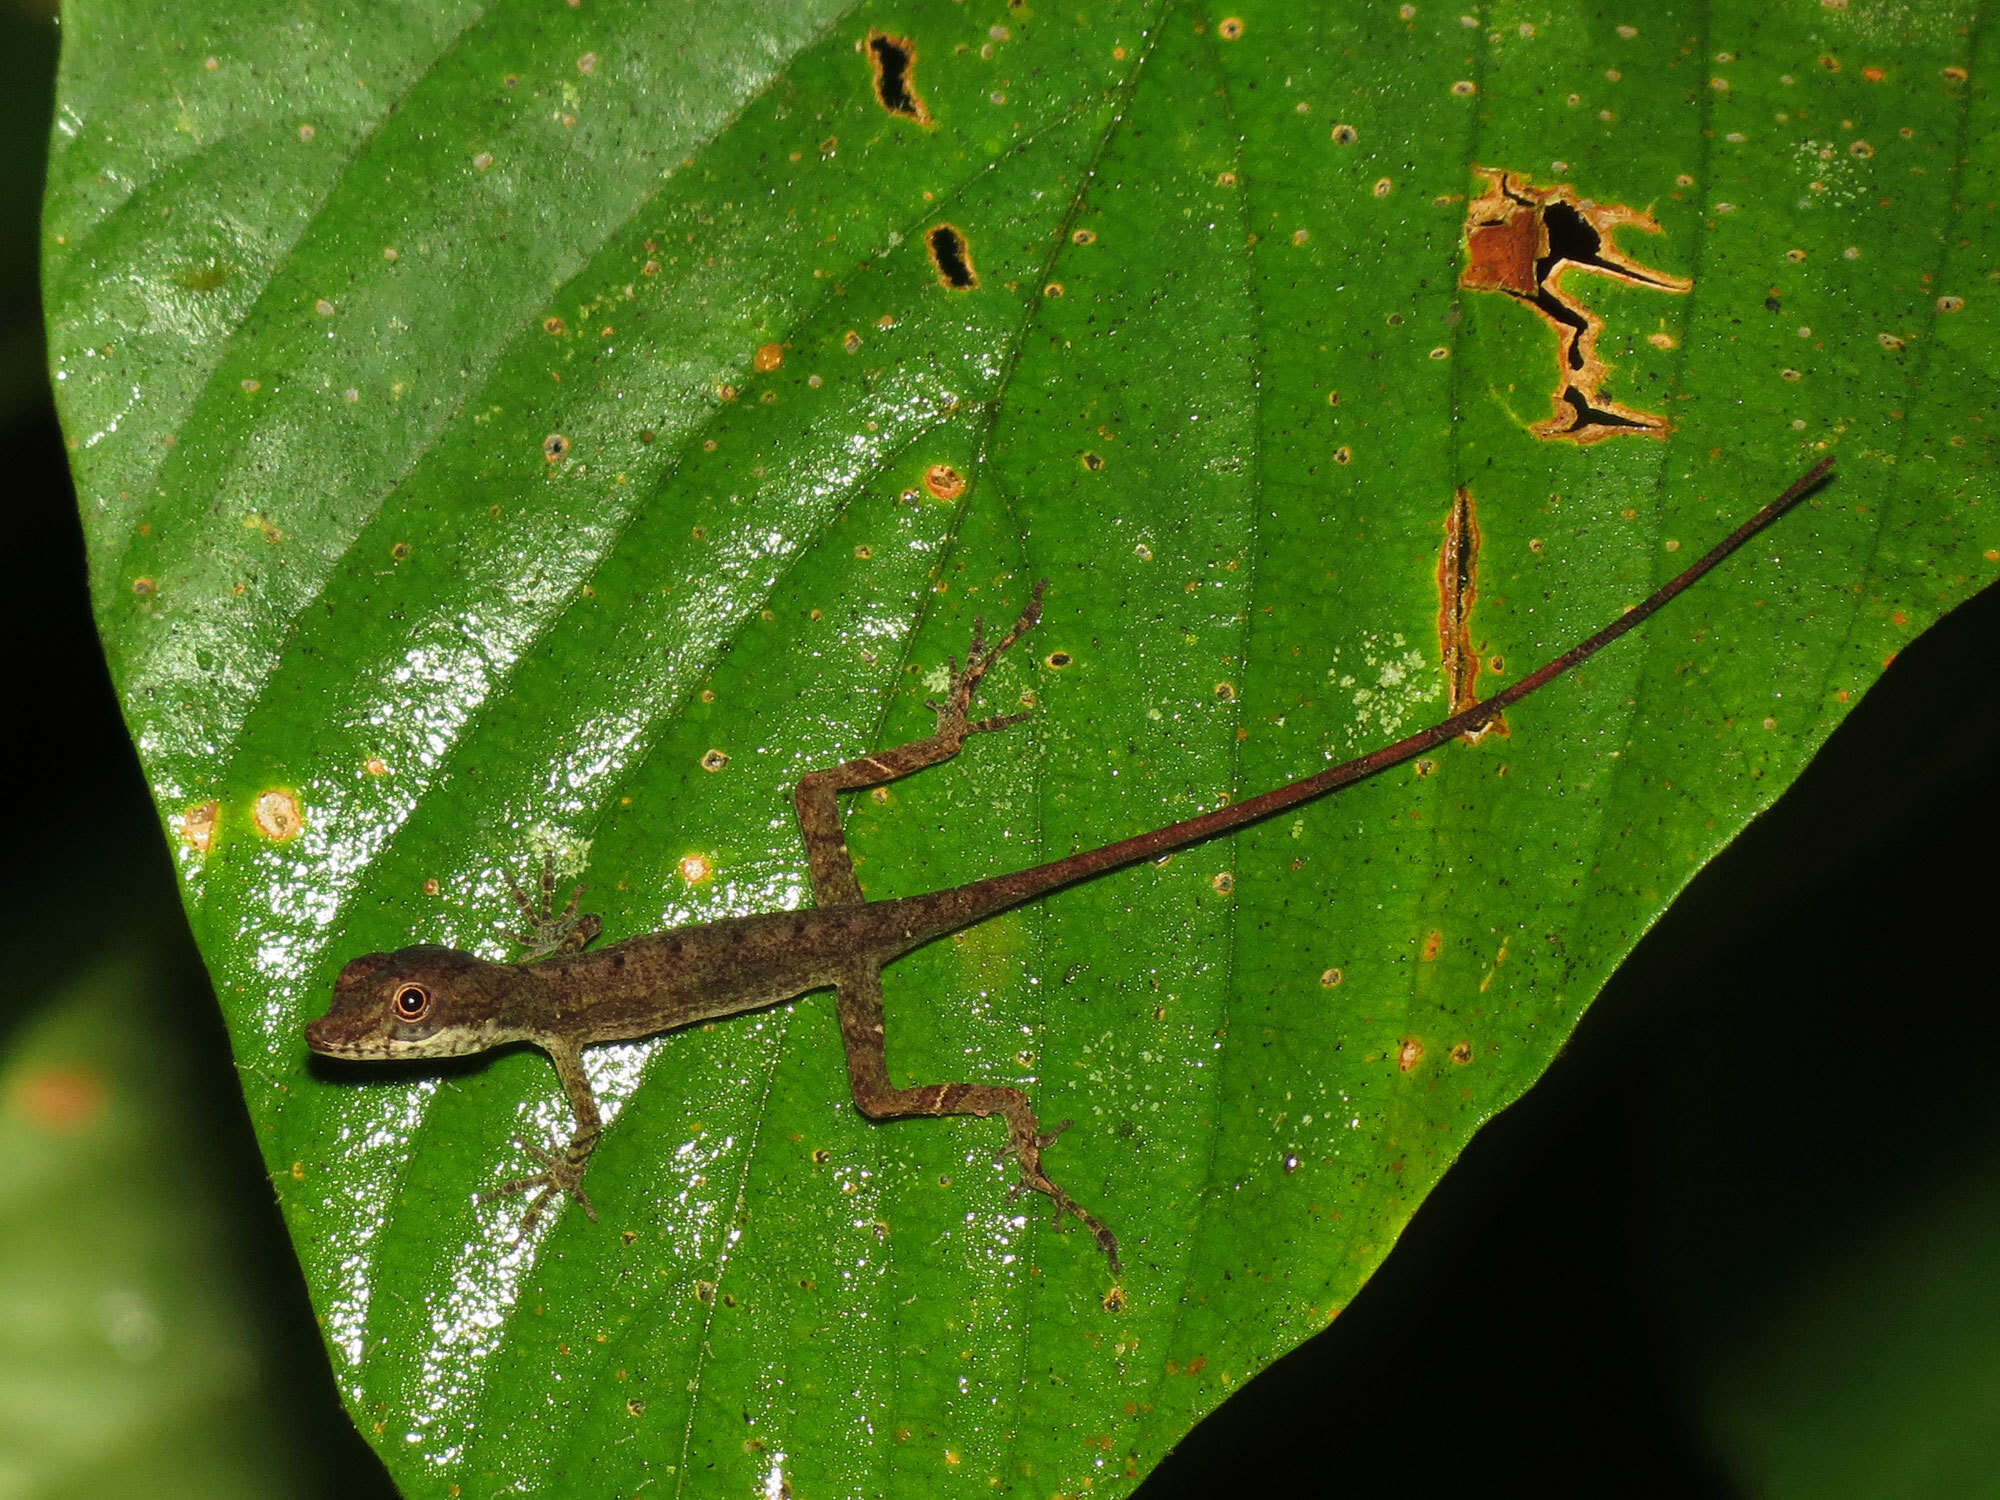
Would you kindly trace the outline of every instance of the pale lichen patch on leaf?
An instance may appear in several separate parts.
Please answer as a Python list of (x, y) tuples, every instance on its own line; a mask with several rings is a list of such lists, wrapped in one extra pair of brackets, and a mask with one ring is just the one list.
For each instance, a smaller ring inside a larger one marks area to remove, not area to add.
[(1393, 737), (1410, 717), (1423, 709), (1433, 696), (1425, 686), (1427, 664), (1424, 654), (1399, 633), (1392, 633), (1385, 641), (1373, 636), (1364, 636), (1360, 649), (1362, 670), (1372, 674), (1372, 682), (1341, 666), (1343, 650), (1336, 648), (1326, 677), (1338, 688), (1348, 693), (1352, 709), (1353, 733), (1358, 742)]
[(558, 878), (571, 878), (581, 873), (587, 864), (593, 841), (547, 823), (539, 823), (528, 829), (526, 838), (527, 852), (536, 868), (550, 862)]

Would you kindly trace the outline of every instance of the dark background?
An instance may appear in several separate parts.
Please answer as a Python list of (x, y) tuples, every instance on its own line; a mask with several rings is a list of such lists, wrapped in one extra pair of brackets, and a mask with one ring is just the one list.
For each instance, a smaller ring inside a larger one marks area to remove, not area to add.
[[(1699, 878), (1613, 981), (1545, 1082), (1474, 1141), (1374, 1279), (1327, 1333), (1278, 1363), (1194, 1433), (1139, 1493), (1151, 1500), (1273, 1486), (1285, 1494), (1536, 1490), (1549, 1495), (1732, 1495), (1765, 1489), (1718, 1433), (1713, 1407), (1779, 1302), (1797, 1287), (2000, 1160), (2000, 1101), (1979, 1063), (2000, 1054), (1990, 931), (2000, 798), (2000, 595), (1990, 590), (1908, 650), (1784, 799)], [(12, 706), (6, 773), (13, 795), (0, 931), (13, 973), (0, 992), (0, 1055), (80, 960), (112, 938), (141, 951), (157, 976), (161, 1065), (187, 1072), (224, 1196), (234, 1290), (267, 1343), (262, 1394), (318, 1494), (389, 1495), (387, 1479), (342, 1412), (244, 1114), (219, 1017), (181, 916), (168, 858), (93, 635), (65, 453), (47, 392), (36, 285), (36, 217), (55, 62), (55, 26), (40, 5), (0, 2), (0, 122), (6, 133), (0, 238), (0, 421), (16, 486), (0, 568)]]

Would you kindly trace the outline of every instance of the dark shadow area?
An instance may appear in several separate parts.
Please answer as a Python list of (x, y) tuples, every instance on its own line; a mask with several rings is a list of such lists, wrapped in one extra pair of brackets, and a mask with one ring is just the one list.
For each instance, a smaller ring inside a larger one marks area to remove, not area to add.
[(56, 57), (56, 29), (49, 13), (16, 5), (0, 11), (0, 128), (18, 147), (5, 158), (5, 199), (17, 209), (0, 223), (0, 438), (15, 476), (7, 545), (0, 549), (0, 634), (8, 643), (12, 718), (6, 749), (14, 853), (0, 876), (0, 943), (10, 955), (10, 981), (0, 988), (0, 1050), (9, 1044), (31, 1012), (99, 955), (118, 948), (142, 954), (159, 979), (149, 992), (161, 1072), (177, 1075), (198, 1102), (192, 1124), (207, 1144), (208, 1170), (225, 1186), (233, 1242), (216, 1250), (217, 1274), (235, 1277), (232, 1298), (255, 1305), (254, 1321), (267, 1332), (256, 1367), (274, 1373), (260, 1393), (265, 1419), (287, 1422), (303, 1468), (318, 1476), (317, 1494), (349, 1500), (394, 1496), (385, 1473), (342, 1411), (304, 1288), (250, 1129), (218, 1008), (185, 923), (157, 819), (117, 708), (87, 602), (82, 539), (63, 447), (47, 385), (37, 286), (39, 205)]

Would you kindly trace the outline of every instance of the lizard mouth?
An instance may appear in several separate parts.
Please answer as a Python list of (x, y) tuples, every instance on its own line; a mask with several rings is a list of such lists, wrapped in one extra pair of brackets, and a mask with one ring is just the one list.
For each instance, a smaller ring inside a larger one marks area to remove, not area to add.
[(338, 1058), (357, 1060), (379, 1059), (387, 1055), (384, 1049), (369, 1039), (344, 1037), (330, 1023), (334, 1018), (329, 1016), (310, 1022), (304, 1031), (308, 1045), (313, 1052)]

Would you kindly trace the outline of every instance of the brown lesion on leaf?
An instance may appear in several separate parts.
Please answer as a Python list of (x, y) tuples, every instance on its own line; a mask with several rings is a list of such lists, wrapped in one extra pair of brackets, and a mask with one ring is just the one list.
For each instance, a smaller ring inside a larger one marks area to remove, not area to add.
[(914, 43), (907, 38), (893, 36), (879, 30), (871, 30), (865, 47), (872, 68), (875, 94), (880, 105), (888, 112), (911, 120), (928, 129), (934, 122), (923, 99), (914, 89), (912, 77), (917, 55)]
[[(1439, 597), (1438, 632), (1451, 712), (1456, 714), (1477, 704), (1476, 680), (1486, 665), (1471, 636), (1471, 615), (1477, 595), (1477, 569), (1481, 538), (1476, 509), (1470, 490), (1459, 486), (1447, 515), (1437, 569)], [(1498, 716), (1459, 737), (1474, 745), (1489, 732), (1509, 733), (1503, 716)]]
[(219, 803), (212, 799), (185, 810), (179, 820), (179, 833), (186, 845), (198, 854), (207, 854), (213, 846), (220, 815)]
[(1465, 227), (1467, 264), (1458, 284), (1465, 289), (1501, 292), (1531, 308), (1552, 327), (1558, 336), (1558, 371), (1552, 398), (1553, 416), (1530, 429), (1536, 437), (1591, 443), (1626, 432), (1664, 439), (1672, 426), (1667, 417), (1626, 407), (1602, 394), (1601, 386), (1610, 369), (1596, 351), (1603, 319), (1564, 288), (1564, 273), (1577, 270), (1678, 294), (1691, 290), (1692, 281), (1638, 263), (1617, 249), (1612, 235), (1626, 225), (1659, 234), (1661, 226), (1651, 214), (1630, 207), (1579, 199), (1570, 185), (1536, 186), (1527, 175), (1476, 166), (1475, 173), (1486, 180), (1486, 189), (1469, 203)]
[(274, 842), (285, 842), (296, 836), (303, 828), (303, 810), (297, 794), (288, 788), (273, 788), (259, 793), (253, 804), (253, 822), (259, 833)]

